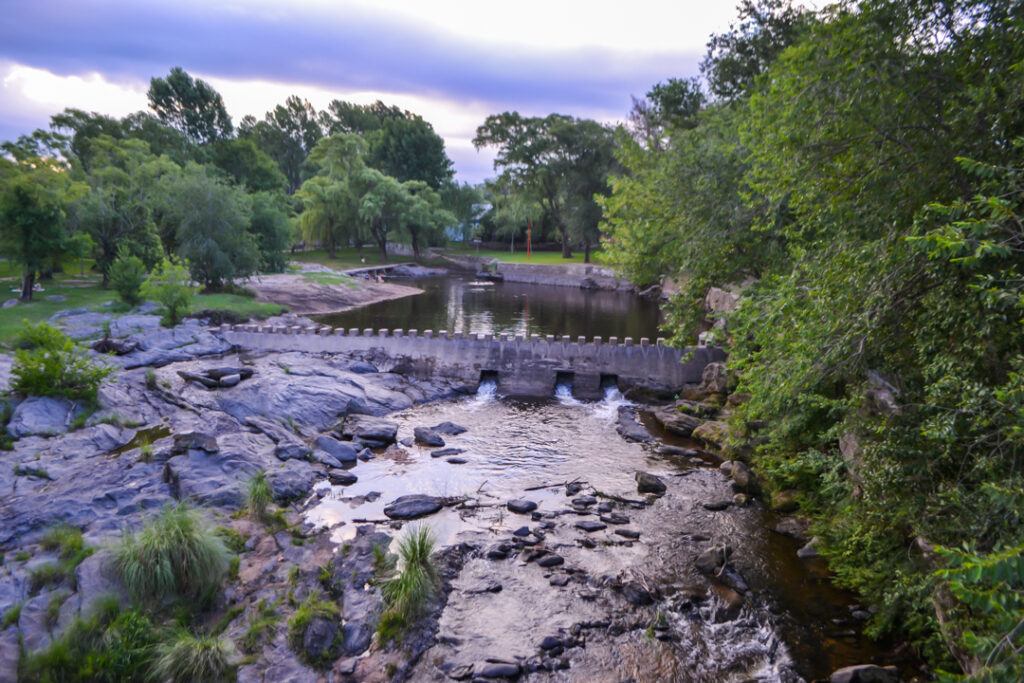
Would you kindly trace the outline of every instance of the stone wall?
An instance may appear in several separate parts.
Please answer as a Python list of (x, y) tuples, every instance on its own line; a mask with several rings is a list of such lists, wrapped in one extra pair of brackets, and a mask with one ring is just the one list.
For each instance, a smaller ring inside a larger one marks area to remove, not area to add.
[(467, 388), (475, 389), (482, 379), (496, 378), (500, 393), (521, 396), (551, 396), (558, 381), (571, 382), (575, 396), (586, 399), (600, 398), (606, 385), (614, 383), (623, 391), (635, 386), (644, 386), (675, 393), (685, 384), (699, 383), (704, 367), (710, 362), (724, 360), (724, 352), (716, 348), (677, 349), (665, 346), (661, 338), (652, 343), (646, 337), (639, 340), (595, 337), (591, 339), (532, 335), (529, 339), (504, 335), (469, 335), (411, 330), (337, 330), (327, 327), (249, 325), (221, 326), (221, 335), (230, 343), (245, 350), (278, 352), (295, 351), (314, 353), (355, 353), (372, 359), (381, 370), (401, 372), (423, 378), (438, 376), (463, 383)]

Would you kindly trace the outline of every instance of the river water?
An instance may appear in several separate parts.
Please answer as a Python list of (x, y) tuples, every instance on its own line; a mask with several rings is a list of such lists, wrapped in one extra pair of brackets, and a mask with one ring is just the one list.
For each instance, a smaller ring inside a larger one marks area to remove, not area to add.
[[(546, 569), (527, 561), (526, 551), (498, 560), (471, 558), (456, 579), (439, 624), (437, 643), (423, 655), (413, 673), (413, 681), (446, 680), (442, 669), (473, 666), (489, 660), (522, 661), (536, 654), (544, 636), (567, 637), (582, 625), (586, 646), (566, 648), (566, 671), (532, 674), (528, 680), (591, 681), (786, 681), (826, 677), (833, 669), (878, 658), (880, 652), (862, 636), (850, 616), (851, 597), (833, 588), (820, 568), (796, 559), (797, 542), (768, 530), (773, 520), (756, 502), (715, 512), (703, 508), (705, 502), (732, 498), (732, 491), (712, 456), (663, 456), (620, 437), (614, 428), (620, 408), (628, 405), (613, 388), (601, 402), (579, 402), (565, 390), (548, 400), (524, 401), (499, 397), (488, 383), (474, 396), (426, 404), (388, 417), (399, 424), (398, 440), (410, 438), (414, 427), (450, 421), (467, 427), (465, 434), (445, 437), (447, 447), (461, 449), (453, 463), (416, 444), (393, 447), (354, 467), (359, 481), (349, 488), (320, 484), (321, 499), (308, 512), (309, 520), (332, 529), (333, 540), (342, 545), (363, 522), (385, 522), (383, 506), (399, 496), (413, 493), (466, 498), (464, 505), (448, 507), (424, 520), (442, 546), (465, 542), (484, 548), (513, 539), (517, 529), (540, 533), (542, 547), (565, 558), (563, 566)], [(740, 608), (729, 604), (729, 591), (694, 569), (694, 557), (715, 544), (732, 546), (732, 566), (746, 587)], [(569, 481), (583, 486), (578, 495), (593, 494), (629, 522), (587, 534), (575, 522), (598, 519), (593, 507), (574, 505), (564, 486)], [(668, 493), (644, 506), (625, 502), (640, 499), (633, 476), (638, 469), (658, 475), (668, 484)], [(647, 586), (660, 598), (654, 605), (632, 606), (614, 588), (627, 581)], [(506, 501), (523, 497), (538, 503), (537, 518), (508, 511)], [(620, 528), (640, 532), (634, 542), (613, 533)], [(693, 448), (697, 445), (659, 434), (665, 442)]]
[(597, 335), (654, 339), (658, 337), (659, 311), (656, 302), (626, 292), (582, 290), (578, 288), (484, 281), (467, 276), (416, 278), (394, 278), (389, 281), (423, 289), (422, 294), (384, 302), (347, 312), (317, 317), (319, 322), (341, 328), (444, 330), (455, 333), (568, 335), (572, 337)]

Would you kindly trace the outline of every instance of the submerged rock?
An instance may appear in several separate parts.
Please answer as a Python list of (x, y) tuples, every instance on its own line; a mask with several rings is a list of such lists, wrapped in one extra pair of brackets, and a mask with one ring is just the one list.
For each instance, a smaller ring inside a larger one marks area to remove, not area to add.
[(388, 518), (399, 520), (410, 520), (436, 513), (443, 507), (443, 499), (438, 497), (416, 494), (399, 497), (384, 508), (383, 512)]
[(529, 513), (537, 509), (537, 503), (533, 501), (524, 499), (518, 499), (507, 502), (507, 508), (514, 513), (523, 514)]
[(441, 448), (445, 446), (445, 441), (437, 432), (425, 427), (414, 427), (414, 437), (415, 441), (429, 447)]
[(663, 494), (666, 490), (666, 486), (660, 478), (654, 475), (640, 471), (635, 472), (635, 479), (637, 482), (639, 493), (644, 493)]
[(455, 436), (459, 435), (467, 431), (466, 427), (447, 421), (429, 428), (432, 431), (442, 435)]

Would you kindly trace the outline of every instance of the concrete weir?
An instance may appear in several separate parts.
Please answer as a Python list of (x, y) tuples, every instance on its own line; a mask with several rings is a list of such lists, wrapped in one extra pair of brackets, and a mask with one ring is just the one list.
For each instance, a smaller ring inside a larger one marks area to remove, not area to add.
[(726, 359), (722, 349), (711, 347), (679, 349), (666, 346), (661, 338), (652, 345), (646, 337), (637, 342), (628, 337), (620, 342), (616, 337), (592, 339), (548, 336), (469, 335), (413, 330), (333, 329), (329, 327), (246, 325), (222, 325), (219, 332), (230, 343), (241, 349), (255, 351), (325, 353), (354, 353), (372, 358), (381, 370), (407, 373), (420, 378), (439, 376), (475, 387), (483, 380), (496, 378), (500, 393), (513, 396), (547, 397), (552, 395), (558, 382), (570, 383), (575, 396), (582, 399), (601, 399), (606, 385), (615, 384), (622, 392), (636, 385), (676, 393), (684, 384), (699, 383), (706, 364)]

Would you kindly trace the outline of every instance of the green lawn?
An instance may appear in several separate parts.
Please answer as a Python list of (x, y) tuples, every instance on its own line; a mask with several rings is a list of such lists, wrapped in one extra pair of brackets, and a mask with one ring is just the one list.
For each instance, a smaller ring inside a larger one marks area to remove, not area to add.
[[(0, 346), (8, 347), (26, 321), (33, 324), (47, 319), (58, 311), (69, 309), (86, 308), (92, 311), (113, 312), (122, 312), (116, 293), (112, 290), (103, 290), (100, 286), (100, 275), (56, 275), (54, 280), (41, 282), (44, 292), (37, 292), (30, 303), (20, 303), (10, 308), (0, 308)], [(250, 298), (232, 294), (196, 295), (191, 310), (227, 310), (246, 317), (264, 318), (287, 311), (287, 307), (275, 304), (254, 301)], [(0, 278), (0, 287), (5, 288), (0, 295), (0, 302), (17, 297), (17, 293), (9, 290), (18, 288), (17, 278)], [(65, 302), (46, 301), (46, 297), (56, 295), (67, 297)], [(108, 306), (103, 306), (107, 302), (113, 302)]]
[(377, 250), (372, 248), (364, 248), (362, 258), (365, 258), (365, 263), (361, 262), (361, 257), (355, 248), (336, 249), (336, 258), (331, 259), (325, 250), (311, 250), (290, 254), (286, 253), (286, 258), (290, 261), (320, 264), (336, 270), (346, 270), (392, 263), (408, 262), (413, 260), (411, 256), (395, 255), (389, 255), (388, 261), (382, 261)]
[[(514, 254), (506, 250), (491, 250), (459, 249), (452, 252), (457, 255), (463, 255), (476, 256), (496, 259), (501, 262), (541, 264), (550, 265), (555, 264), (584, 263), (584, 251), (574, 251), (572, 257), (568, 259), (563, 259), (560, 252), (554, 251), (533, 251), (528, 260), (525, 250), (517, 249)], [(598, 263), (597, 256), (599, 252), (591, 251), (591, 262)]]

